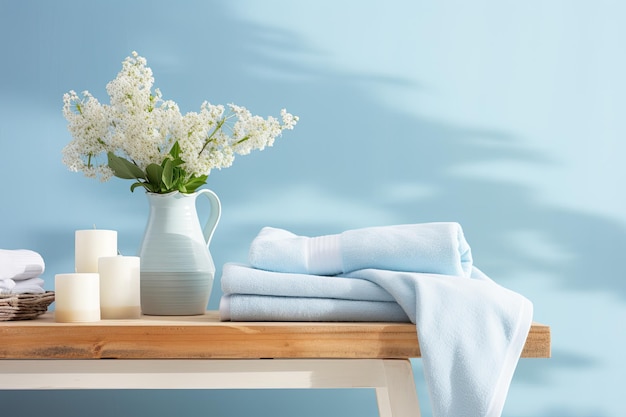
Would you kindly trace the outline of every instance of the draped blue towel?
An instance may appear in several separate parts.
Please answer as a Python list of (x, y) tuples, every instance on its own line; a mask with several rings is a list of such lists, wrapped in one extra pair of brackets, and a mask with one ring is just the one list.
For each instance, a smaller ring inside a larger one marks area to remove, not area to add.
[(425, 379), (430, 393), (433, 417), (500, 417), (513, 375), (532, 322), (533, 304), (526, 298), (497, 284), (474, 266), (470, 277), (366, 269), (347, 273), (348, 277), (365, 279), (378, 284), (393, 296), (416, 326), (422, 355)]
[(425, 375), (434, 417), (500, 417), (512, 377), (532, 322), (533, 306), (526, 298), (497, 284), (474, 266), (470, 248), (458, 223), (427, 223), (414, 225), (405, 225), (358, 229), (335, 235), (312, 237), (298, 236), (283, 229), (263, 228), (250, 246), (249, 261), (253, 268), (282, 273), (337, 276), (342, 278), (367, 280), (388, 292), (416, 326), (421, 349)]

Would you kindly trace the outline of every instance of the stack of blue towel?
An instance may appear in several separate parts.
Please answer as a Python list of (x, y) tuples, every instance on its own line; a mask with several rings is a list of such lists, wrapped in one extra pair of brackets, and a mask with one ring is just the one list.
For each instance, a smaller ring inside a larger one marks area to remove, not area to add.
[(43, 287), (44, 281), (40, 276), (43, 274), (45, 267), (44, 261), (40, 254), (31, 250), (22, 249), (14, 250), (0, 249), (0, 294), (4, 295), (9, 294), (18, 294), (27, 293), (40, 294), (45, 292)]
[(298, 236), (286, 230), (265, 227), (251, 243), (248, 265), (229, 263), (224, 265), (221, 281), (223, 296), (220, 305), (221, 320), (238, 321), (370, 321), (409, 322), (416, 324), (433, 413), (437, 417), (468, 416), (500, 417), (512, 376), (532, 322), (532, 304), (526, 298), (495, 283), (473, 265), (471, 250), (458, 223), (425, 223), (349, 230), (339, 234), (315, 237)]

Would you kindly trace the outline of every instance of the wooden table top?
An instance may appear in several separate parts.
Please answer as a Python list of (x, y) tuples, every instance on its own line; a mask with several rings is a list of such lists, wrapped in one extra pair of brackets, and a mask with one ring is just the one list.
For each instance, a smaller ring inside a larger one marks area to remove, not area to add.
[[(0, 322), (0, 359), (160, 359), (183, 358), (187, 359), (212, 358), (216, 359), (301, 358), (416, 358), (421, 357), (415, 325), (403, 323), (304, 322), (220, 322), (217, 311), (208, 311), (202, 316), (144, 316), (135, 320), (106, 320), (90, 323), (56, 323), (52, 311), (32, 320)], [(550, 326), (533, 323), (521, 357), (544, 358), (550, 357), (551, 343)]]

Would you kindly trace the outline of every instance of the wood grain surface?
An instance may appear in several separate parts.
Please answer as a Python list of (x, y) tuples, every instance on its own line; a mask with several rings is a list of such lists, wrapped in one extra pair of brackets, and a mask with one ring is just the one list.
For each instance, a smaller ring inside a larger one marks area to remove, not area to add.
[[(137, 320), (106, 320), (90, 323), (56, 323), (52, 311), (33, 320), (0, 322), (0, 359), (155, 359), (178, 358), (194, 359), (203, 358), (227, 359), (292, 358), (417, 358), (421, 356), (415, 326), (411, 324), (386, 323), (318, 322), (220, 322), (217, 311), (208, 311), (202, 316), (143, 316)], [(521, 357), (538, 358), (550, 358), (551, 344), (550, 327), (539, 323), (533, 323)]]

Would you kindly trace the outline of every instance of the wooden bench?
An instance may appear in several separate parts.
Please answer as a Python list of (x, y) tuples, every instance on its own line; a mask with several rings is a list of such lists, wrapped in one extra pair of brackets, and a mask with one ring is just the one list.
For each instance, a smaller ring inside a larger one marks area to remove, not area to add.
[[(34, 389), (223, 389), (278, 388), (375, 388), (380, 416), (386, 417), (419, 416), (419, 408), (410, 358), (420, 358), (420, 352), (415, 326), (411, 324), (383, 323), (358, 323), (220, 322), (216, 311), (208, 311), (205, 315), (178, 317), (143, 316), (140, 320), (105, 320), (93, 323), (56, 323), (50, 312), (35, 320), (0, 323), (0, 359), (11, 359), (0, 361), (0, 389), (9, 390)], [(551, 335), (549, 326), (533, 323), (522, 356), (528, 358), (545, 358), (550, 356)]]

